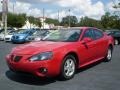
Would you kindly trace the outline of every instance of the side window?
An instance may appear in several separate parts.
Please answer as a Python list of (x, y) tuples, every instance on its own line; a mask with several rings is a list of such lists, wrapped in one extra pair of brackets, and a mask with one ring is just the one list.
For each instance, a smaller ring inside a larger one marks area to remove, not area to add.
[(120, 31), (116, 31), (114, 34), (114, 35), (119, 36), (120, 36)]
[(35, 31), (29, 31), (29, 35), (32, 35), (34, 32)]
[(93, 30), (94, 32), (95, 39), (98, 39), (103, 37), (103, 32), (98, 30)]
[(86, 30), (83, 36), (84, 39), (86, 37), (94, 39), (92, 30)]

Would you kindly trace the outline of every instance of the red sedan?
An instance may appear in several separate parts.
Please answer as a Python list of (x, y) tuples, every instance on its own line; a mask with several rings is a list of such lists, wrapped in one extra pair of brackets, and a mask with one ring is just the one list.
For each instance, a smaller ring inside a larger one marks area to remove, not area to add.
[(113, 47), (114, 43), (113, 38), (104, 33), (100, 30), (96, 28), (88, 27), (82, 27), (78, 28), (74, 28), (67, 30), (57, 30), (51, 33), (41, 41), (39, 42), (35, 42), (19, 46), (16, 47), (12, 49), (11, 53), (6, 56), (6, 60), (8, 65), (10, 69), (11, 70), (15, 72), (23, 72), (30, 73), (37, 76), (44, 77), (51, 77), (59, 75), (61, 78), (66, 80), (71, 78), (74, 76), (76, 69), (80, 68), (93, 63), (100, 60), (109, 61), (111, 60), (112, 56)]

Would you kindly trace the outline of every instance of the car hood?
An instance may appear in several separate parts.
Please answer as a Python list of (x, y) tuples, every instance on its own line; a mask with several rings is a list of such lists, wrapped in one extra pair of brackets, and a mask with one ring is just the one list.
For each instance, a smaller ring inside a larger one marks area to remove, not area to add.
[(14, 35), (6, 35), (5, 38), (11, 37), (10, 38)]
[(25, 36), (24, 37), (28, 35), (29, 34), (15, 34), (12, 36), (19, 36), (17, 37), (21, 36)]
[(36, 36), (28, 36), (28, 38), (34, 38), (38, 36)]
[(5, 34), (0, 34), (1, 37), (5, 36), (3, 35)]
[(37, 54), (43, 52), (52, 51), (60, 47), (71, 44), (70, 42), (55, 42), (45, 41), (41, 41), (39, 42), (31, 42), (31, 43), (19, 46), (18, 46), (14, 48), (13, 49), (11, 53), (19, 54), (26, 55), (30, 55)]

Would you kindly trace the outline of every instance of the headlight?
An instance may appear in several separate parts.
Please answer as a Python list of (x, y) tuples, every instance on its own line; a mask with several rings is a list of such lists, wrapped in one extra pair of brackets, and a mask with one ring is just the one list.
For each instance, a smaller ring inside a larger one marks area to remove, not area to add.
[(35, 40), (36, 41), (40, 41), (42, 39), (40, 37), (36, 37)]
[(44, 60), (48, 60), (52, 58), (53, 54), (52, 52), (43, 52), (45, 53), (41, 53), (33, 56), (28, 60), (33, 61)]
[(26, 40), (30, 40), (30, 36), (29, 35), (26, 39)]

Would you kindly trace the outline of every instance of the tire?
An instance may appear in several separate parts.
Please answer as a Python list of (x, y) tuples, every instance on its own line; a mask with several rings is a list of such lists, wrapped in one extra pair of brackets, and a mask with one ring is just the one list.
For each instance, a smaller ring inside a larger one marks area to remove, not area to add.
[(116, 38), (115, 40), (115, 45), (118, 45), (119, 43), (119, 42)]
[[(68, 80), (74, 77), (76, 69), (76, 62), (74, 61), (76, 61), (75, 57), (71, 55), (67, 55), (63, 60), (61, 67), (60, 79), (63, 80)], [(70, 64), (71, 64), (71, 65), (70, 66)]]
[(107, 62), (111, 61), (112, 57), (112, 51), (113, 51), (112, 47), (108, 46), (110, 47), (108, 48), (107, 53), (104, 59), (105, 62)]

